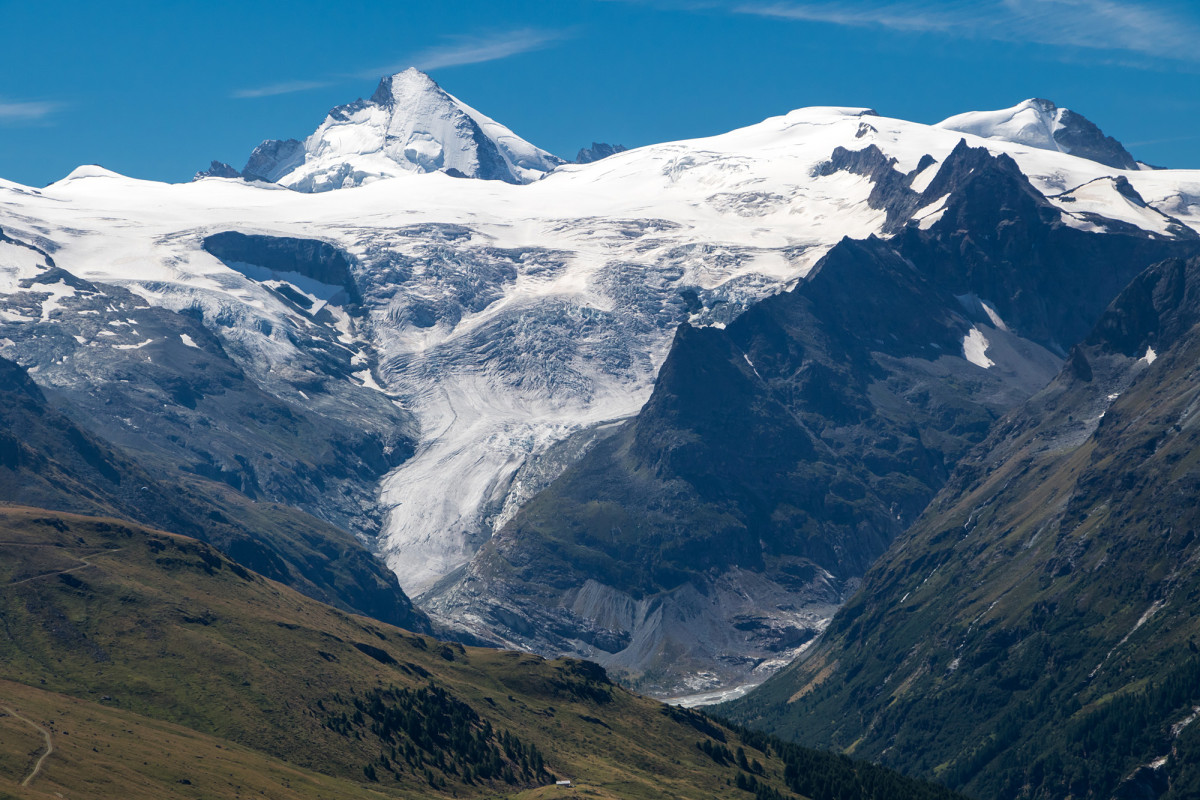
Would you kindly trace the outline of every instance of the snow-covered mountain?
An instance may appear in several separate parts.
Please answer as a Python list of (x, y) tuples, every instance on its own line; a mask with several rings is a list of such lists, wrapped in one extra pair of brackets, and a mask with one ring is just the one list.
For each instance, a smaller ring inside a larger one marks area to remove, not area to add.
[(1083, 116), (1069, 109), (1058, 107), (1049, 100), (1035, 98), (1026, 100), (1011, 108), (993, 111), (969, 112), (953, 116), (939, 123), (937, 127), (967, 133), (987, 139), (1002, 140), (1038, 148), (1066, 153), (1089, 159), (1114, 168), (1132, 170), (1142, 167), (1118, 140), (1105, 135), (1100, 128)]
[(524, 184), (536, 180), (564, 161), (527, 142), (502, 125), (447, 93), (425, 73), (413, 68), (382, 79), (372, 97), (334, 108), (316, 131), (303, 142), (292, 140), (267, 140), (255, 149), (242, 173), (248, 179), (275, 182), (299, 191), (316, 192), (351, 187), (402, 174), (441, 171), (457, 176)]
[[(961, 141), (1011, 156), (1065, 224), (1084, 231), (1139, 230), (1160, 238), (1192, 237), (1200, 227), (1200, 172), (1123, 170), (1033, 145), (887, 118), (862, 109), (808, 107), (712, 138), (660, 144), (615, 154), (593, 164), (566, 166), (449, 96), (419, 72), (385, 78), (373, 98), (336, 109), (306, 143), (266, 142), (244, 170), (270, 182), (214, 176), (178, 186), (132, 179), (88, 166), (41, 190), (0, 181), (0, 229), (53, 255), (57, 268), (94, 285), (123, 287), (145, 304), (192, 315), (263, 392), (315, 415), (379, 425), (378, 403), (401, 408), (416, 450), (379, 482), (370, 473), (340, 475), (360, 490), (327, 492), (313, 512), (348, 527), (373, 545), (414, 596), (465, 565), (493, 532), (594, 442), (596, 427), (634, 414), (646, 400), (678, 325), (723, 326), (750, 304), (799, 282), (838, 241), (938, 223), (947, 206), (935, 183), (941, 165)], [(158, 358), (125, 318), (72, 294), (70, 282), (43, 280), (16, 264), (3, 287), (12, 310), (1, 311), (0, 354), (31, 368), (34, 379), (47, 386), (92, 380), (98, 393), (120, 378), (117, 361)], [(83, 311), (100, 314), (117, 337), (80, 331), (57, 338), (52, 354), (35, 337)], [(231, 452), (213, 452), (208, 470), (244, 484), (255, 471), (280, 470), (278, 459), (244, 464)], [(156, 422), (114, 415), (110, 425), (136, 440)], [(964, 350), (962, 358), (1002, 365), (1000, 349)], [(101, 373), (85, 369), (101, 350), (114, 366)], [(361, 511), (368, 493), (377, 492), (377, 509)], [(455, 180), (452, 171), (500, 180)]]

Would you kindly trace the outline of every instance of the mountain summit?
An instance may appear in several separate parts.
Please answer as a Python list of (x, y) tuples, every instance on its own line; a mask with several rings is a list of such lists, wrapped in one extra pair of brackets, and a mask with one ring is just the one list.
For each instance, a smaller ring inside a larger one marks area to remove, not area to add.
[(248, 179), (275, 182), (299, 191), (314, 192), (357, 186), (400, 174), (442, 171), (455, 176), (524, 183), (536, 180), (563, 161), (520, 138), (509, 129), (448, 94), (424, 72), (412, 68), (382, 79), (372, 97), (334, 108), (314, 133), (305, 140), (266, 140), (254, 150), (242, 174)]
[(972, 134), (983, 138), (1004, 140), (1037, 148), (1066, 153), (1121, 169), (1140, 169), (1139, 162), (1115, 139), (1104, 134), (1099, 127), (1083, 116), (1066, 108), (1059, 108), (1049, 100), (1034, 98), (1025, 101), (1011, 108), (993, 111), (969, 112), (953, 116), (939, 123), (936, 127)]

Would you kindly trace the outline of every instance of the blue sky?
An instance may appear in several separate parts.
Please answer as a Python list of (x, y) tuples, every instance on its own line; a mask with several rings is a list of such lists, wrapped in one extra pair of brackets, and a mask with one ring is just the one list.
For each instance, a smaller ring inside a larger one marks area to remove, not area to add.
[(1008, 107), (1030, 96), (1046, 97), (1089, 117), (1143, 160), (1168, 166), (1200, 168), (1200, 2), (1126, 0), (600, 0), (368, 2), (69, 2), (65, 0), (0, 0), (5, 27), (0, 62), (0, 177), (35, 186), (53, 182), (81, 163), (97, 163), (131, 176), (184, 181), (214, 158), (240, 166), (262, 138), (303, 138), (317, 126), (330, 107), (371, 94), (379, 76), (414, 64), (427, 70), (444, 88), (543, 148), (569, 158), (594, 139), (636, 145), (715, 134), (805, 105), (867, 105), (886, 115), (931, 123), (961, 111)]

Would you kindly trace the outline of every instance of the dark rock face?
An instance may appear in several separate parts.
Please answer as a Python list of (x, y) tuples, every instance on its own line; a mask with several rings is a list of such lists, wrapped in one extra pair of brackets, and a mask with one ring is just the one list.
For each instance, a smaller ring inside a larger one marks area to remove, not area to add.
[(1120, 784), (1112, 796), (1114, 800), (1157, 800), (1165, 795), (1171, 790), (1170, 771), (1164, 766), (1153, 765), (1140, 767), (1124, 781)]
[(485, 180), (499, 180), (507, 183), (518, 184), (524, 183), (511, 169), (494, 141), (486, 135), (482, 129), (472, 120), (468, 120), (471, 127), (470, 135), (475, 145), (478, 162), (478, 172), (474, 177)]
[(1083, 116), (1065, 108), (1060, 119), (1062, 127), (1054, 132), (1054, 139), (1070, 154), (1089, 159), (1116, 168), (1137, 170), (1138, 163), (1119, 141), (1103, 133), (1100, 128)]
[(1114, 230), (1114, 235), (1088, 234), (1061, 224), (1059, 212), (1024, 178), (1015, 162), (1004, 155), (995, 157), (960, 142), (919, 200), (923, 206), (939, 196), (948, 195), (944, 213), (926, 234), (910, 227), (902, 233), (898, 248), (937, 284), (952, 287), (956, 294), (972, 293), (989, 301), (1002, 319), (1024, 336), (1061, 355), (1088, 333), (1101, 311), (1143, 267), (1173, 255), (1193, 251), (1194, 243), (1157, 239), (1137, 228)]
[(593, 142), (591, 148), (581, 148), (576, 157), (574, 163), (579, 164), (584, 164), (591, 163), (627, 150), (624, 145)]
[(230, 178), (241, 178), (242, 174), (237, 169), (226, 163), (217, 160), (213, 160), (208, 169), (196, 173), (193, 180), (198, 180), (209, 177)]
[(1200, 732), (1189, 724), (1200, 700), (1195, 603), (1200, 590), (1197, 547), (1200, 434), (1192, 423), (1200, 358), (1200, 257), (1166, 260), (1138, 275), (1107, 309), (1052, 383), (997, 424), (985, 442), (961, 461), (953, 477), (920, 519), (866, 575), (862, 590), (839, 613), (813, 654), (728, 710), (742, 720), (829, 748), (856, 742), (856, 752), (916, 774), (938, 774), (943, 782), (979, 797), (1191, 797), (1200, 791)]
[[(762, 608), (833, 607), (944, 485), (957, 461), (986, 436), (995, 419), (1042, 387), (1060, 367), (1056, 358), (1083, 336), (1112, 296), (1143, 266), (1193, 245), (1156, 239), (1141, 232), (1098, 236), (1067, 226), (1010, 159), (961, 145), (950, 154), (924, 192), (910, 189), (915, 173), (903, 175), (876, 148), (836, 152), (824, 171), (850, 170), (873, 178), (876, 202), (898, 221), (941, 202), (941, 216), (929, 226), (905, 225), (891, 240), (841, 241), (796, 289), (753, 306), (722, 330), (681, 327), (649, 401), (636, 418), (602, 441), (520, 511), (457, 580), (426, 595), (427, 607), (446, 619), (470, 610), (508, 640), (549, 652), (574, 652), (594, 658), (648, 691), (678, 690), (684, 671), (719, 662), (727, 680), (745, 679), (757, 662), (787, 650), (788, 636), (798, 646), (824, 623), (818, 616), (801, 619)], [(967, 337), (986, 333), (992, 369), (982, 369), (962, 358)], [(734, 584), (765, 599), (753, 621), (722, 592)], [(740, 632), (718, 642), (717, 629)]]
[(248, 264), (260, 267), (275, 273), (294, 273), (326, 285), (338, 286), (345, 290), (345, 298), (336, 298), (348, 303), (361, 303), (361, 296), (352, 273), (353, 259), (337, 247), (319, 240), (259, 235), (249, 235), (233, 231), (211, 234), (202, 242), (205, 250), (228, 264)]
[(914, 171), (906, 175), (895, 169), (896, 159), (887, 156), (873, 143), (862, 150), (852, 151), (840, 146), (835, 148), (829, 160), (817, 166), (814, 172), (818, 176), (829, 176), (841, 170), (869, 178), (872, 184), (872, 190), (867, 203), (873, 208), (887, 211), (887, 220), (883, 229), (889, 234), (906, 226), (914, 211), (922, 206), (921, 199), (927, 195), (935, 199), (941, 194), (919, 193), (911, 189), (911, 185), (916, 176), (934, 162), (922, 160)]
[(255, 181), (273, 182), (304, 162), (305, 152), (303, 142), (293, 139), (285, 140), (265, 140), (253, 151), (241, 173), (246, 180)]

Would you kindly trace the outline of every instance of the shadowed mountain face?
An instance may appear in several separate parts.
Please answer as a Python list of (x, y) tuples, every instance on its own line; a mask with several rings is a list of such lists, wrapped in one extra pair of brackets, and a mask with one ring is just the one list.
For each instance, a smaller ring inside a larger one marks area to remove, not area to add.
[(579, 150), (574, 163), (581, 164), (592, 163), (622, 152), (628, 149), (624, 145), (593, 142), (591, 147), (586, 147)]
[(981, 798), (1194, 797), (1200, 789), (1200, 730), (1190, 724), (1200, 700), (1195, 598), (1200, 595), (1200, 553), (1197, 549), (1200, 431), (1196, 424), (1200, 363), (1200, 258), (1166, 260), (1143, 273), (1114, 301), (1051, 384), (1005, 418), (967, 459), (921, 518), (866, 575), (862, 589), (838, 615), (811, 655), (727, 710), (738, 718), (802, 741), (846, 749), (915, 774), (930, 775)]
[(680, 329), (646, 406), (523, 508), (466, 570), (429, 591), (423, 601), (440, 618), (478, 621), (510, 642), (544, 652), (574, 652), (598, 660), (645, 689), (666, 693), (755, 678), (802, 650), (895, 536), (915, 520), (968, 449), (983, 439), (994, 420), (1043, 386), (1058, 369), (1060, 355), (1082, 336), (1115, 292), (1148, 263), (1194, 246), (1129, 232), (1099, 236), (1068, 227), (1010, 159), (960, 145), (922, 194), (886, 176), (892, 165), (846, 156), (829, 168), (875, 174), (879, 208), (922, 207), (942, 199), (942, 213), (931, 225), (908, 225), (891, 241), (840, 242), (796, 290), (760, 302), (724, 329)]
[[(332, 294), (328, 299), (344, 305), (359, 304), (362, 298), (352, 273), (352, 261), (347, 254), (326, 242), (318, 240), (244, 234), (234, 231), (227, 231), (205, 237), (203, 244), (205, 250), (254, 280), (263, 274), (287, 276), (305, 282), (310, 286), (323, 286), (342, 290), (344, 294)], [(292, 288), (283, 296), (309, 311), (314, 304), (313, 300), (304, 296), (297, 288)]]

